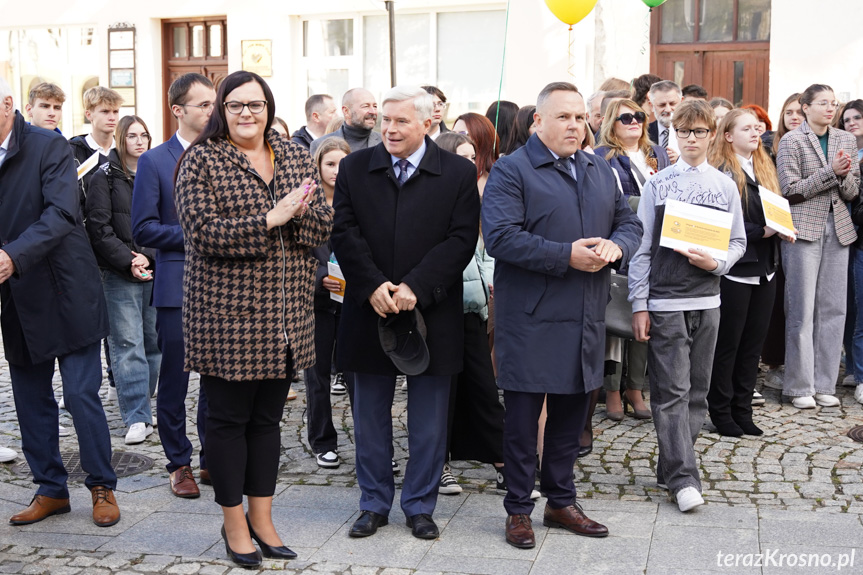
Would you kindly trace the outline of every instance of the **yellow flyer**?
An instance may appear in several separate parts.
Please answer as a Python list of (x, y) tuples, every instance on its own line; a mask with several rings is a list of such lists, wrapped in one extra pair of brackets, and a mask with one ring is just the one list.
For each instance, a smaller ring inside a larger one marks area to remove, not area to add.
[(768, 227), (785, 236), (796, 237), (795, 228), (793, 222), (789, 203), (787, 199), (759, 185), (759, 195), (761, 199), (767, 226)]
[(331, 299), (338, 302), (343, 302), (344, 298), (346, 282), (342, 272), (338, 264), (330, 261), (328, 264), (328, 278), (337, 281), (341, 287), (340, 291), (336, 292), (330, 292)]
[(666, 203), (660, 239), (660, 246), (676, 249), (685, 249), (696, 248), (704, 251), (716, 259), (726, 261), (728, 254), (732, 222), (732, 214), (724, 211), (690, 204), (676, 200), (669, 199)]

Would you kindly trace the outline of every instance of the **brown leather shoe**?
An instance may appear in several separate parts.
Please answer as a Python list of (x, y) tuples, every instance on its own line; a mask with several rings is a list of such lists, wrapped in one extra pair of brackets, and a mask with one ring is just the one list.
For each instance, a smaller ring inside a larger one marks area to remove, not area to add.
[(212, 481), (208, 469), (201, 469), (199, 473), (200, 481), (201, 484), (212, 486)]
[(25, 525), (38, 522), (50, 516), (60, 514), (67, 513), (71, 510), (68, 498), (53, 498), (37, 494), (31, 501), (30, 505), (24, 510), (12, 516), (9, 520), (10, 525)]
[(604, 526), (588, 518), (584, 513), (580, 505), (577, 503), (560, 509), (553, 509), (547, 504), (544, 511), (544, 516), (543, 525), (550, 527), (558, 527), (566, 529), (576, 534), (591, 537), (606, 537), (608, 534), (608, 529)]
[(103, 486), (96, 486), (91, 489), (91, 493), (93, 504), (93, 521), (97, 526), (106, 527), (116, 524), (120, 519), (120, 511), (115, 499), (113, 491)]
[(191, 468), (187, 465), (179, 468), (170, 474), (170, 484), (172, 492), (175, 496), (183, 498), (197, 498), (201, 495), (193, 475)]
[(531, 548), (535, 547), (535, 538), (530, 517), (526, 514), (517, 514), (515, 515), (509, 515), (506, 520), (506, 540), (508, 544), (518, 548)]

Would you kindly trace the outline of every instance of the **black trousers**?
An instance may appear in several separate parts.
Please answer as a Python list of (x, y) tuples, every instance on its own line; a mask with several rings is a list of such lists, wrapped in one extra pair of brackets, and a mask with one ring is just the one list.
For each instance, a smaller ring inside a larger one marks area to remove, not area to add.
[(503, 428), (505, 411), (500, 399), (491, 361), (486, 324), (477, 313), (466, 313), (464, 317), (464, 350), (463, 371), (453, 378), (453, 384), (450, 393), (448, 416), (447, 454), (451, 455), (451, 460), (475, 460), (487, 463), (503, 463)]
[(222, 506), (231, 507), (242, 504), (244, 495), (262, 497), (274, 495), (280, 456), (280, 423), (290, 385), (290, 379), (261, 380), (257, 381), (230, 381), (202, 374), (201, 381), (208, 399), (206, 456), (215, 494), (215, 502)]
[(708, 396), (708, 409), (712, 422), (733, 420), (747, 422), (752, 420), (751, 402), (756, 380), (760, 353), (769, 327), (776, 290), (776, 278), (766, 284), (752, 285), (736, 282), (723, 277), (721, 281), (721, 316)]
[(539, 415), (547, 397), (547, 414), (540, 484), (541, 491), (547, 494), (549, 506), (557, 510), (573, 504), (576, 494), (573, 478), (573, 470), (579, 448), (579, 437), (587, 418), (590, 400), (589, 393), (559, 395), (505, 390), (504, 397), (506, 408), (504, 440), (504, 461), (507, 472), (508, 491), (504, 498), (504, 506), (508, 514), (530, 514), (535, 506), (530, 496), (535, 484), (536, 451)]
[(340, 311), (324, 310), (315, 309), (315, 330), (314, 341), (316, 357), (315, 365), (305, 370), (305, 376), (308, 424), (307, 431), (308, 440), (313, 452), (319, 454), (337, 450), (337, 433), (333, 423), (330, 393), (330, 386), (333, 357), (340, 318)]
[(773, 281), (776, 285), (775, 289), (776, 293), (773, 303), (769, 323), (769, 328), (761, 350), (761, 358), (764, 363), (771, 366), (782, 366), (785, 362), (785, 343), (786, 327), (784, 305), (785, 283), (785, 274), (780, 263)]

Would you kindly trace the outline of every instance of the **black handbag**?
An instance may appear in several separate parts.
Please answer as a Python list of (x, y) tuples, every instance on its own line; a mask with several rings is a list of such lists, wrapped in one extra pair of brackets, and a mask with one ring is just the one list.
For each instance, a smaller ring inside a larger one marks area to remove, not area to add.
[(627, 275), (611, 274), (610, 283), (610, 299), (607, 305), (605, 317), (606, 332), (610, 335), (626, 339), (634, 339), (634, 334), (632, 326), (632, 306), (628, 299), (629, 292)]

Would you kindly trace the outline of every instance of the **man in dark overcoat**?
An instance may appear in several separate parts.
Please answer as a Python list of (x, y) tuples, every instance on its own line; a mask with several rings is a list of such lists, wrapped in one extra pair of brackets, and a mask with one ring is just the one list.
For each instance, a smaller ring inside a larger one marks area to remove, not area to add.
[(52, 386), (55, 360), (59, 361), (66, 407), (72, 415), (79, 442), (81, 465), (88, 475), (85, 481), (93, 500), (93, 521), (100, 526), (114, 525), (121, 517), (113, 493), (118, 478), (111, 466), (111, 444), (106, 418), (98, 393), (101, 383), (100, 340), (108, 334), (107, 314), (98, 267), (81, 220), (74, 163), (69, 145), (61, 134), (28, 125), (22, 115), (15, 110), (10, 87), (0, 77), (0, 273), (0, 321), (22, 440), (22, 449), (39, 488), (30, 506), (10, 519), (12, 525), (32, 524), (49, 516), (70, 511), (66, 472), (59, 452), (58, 409)]
[(378, 319), (418, 308), (427, 326), (428, 368), (419, 375), (408, 375), (408, 441), (410, 458), (404, 477), (401, 505), (414, 537), (435, 539), (439, 531), (432, 518), (437, 498), (440, 471), (444, 463), (448, 400), (451, 377), (462, 370), (463, 336), (462, 271), (473, 254), (478, 236), (479, 199), (475, 166), (465, 159), (441, 150), (426, 136), (433, 109), (431, 97), (420, 88), (397, 87), (388, 92), (383, 103), (382, 144), (352, 153), (342, 160), (335, 188), (335, 218), (331, 244), (347, 282), (337, 346), (339, 361), (346, 371), (355, 372), (354, 410), (357, 478), (362, 492), (360, 503), (361, 514), (350, 531), (351, 537), (369, 536), (387, 522), (394, 495), (391, 409), (398, 370), (382, 348), (378, 333)]
[(496, 162), (484, 192), (482, 217), (487, 253), (495, 258), (495, 346), (498, 365), (498, 384), (504, 391), (506, 412), (503, 454), (509, 486), (503, 504), (507, 511), (506, 540), (515, 547), (530, 548), (536, 544), (530, 521), (536, 461), (537, 420), (547, 396), (547, 417), (541, 473), (541, 489), (548, 497), (543, 524), (594, 537), (607, 536), (607, 528), (587, 518), (575, 500), (573, 469), (588, 411), (589, 393), (602, 385), (605, 342), (605, 310), (609, 295), (609, 267), (629, 259), (639, 246), (642, 228), (617, 186), (613, 171), (604, 159), (579, 150), (587, 129), (583, 96), (570, 83), (553, 83), (545, 87), (538, 97), (535, 123), (537, 130), (524, 147)]

